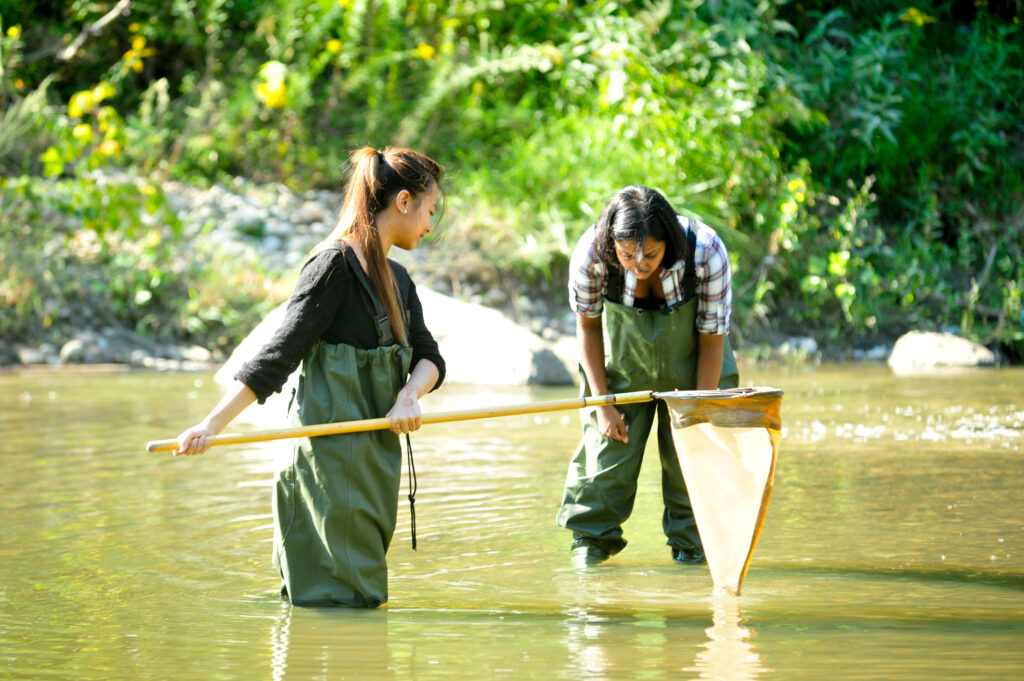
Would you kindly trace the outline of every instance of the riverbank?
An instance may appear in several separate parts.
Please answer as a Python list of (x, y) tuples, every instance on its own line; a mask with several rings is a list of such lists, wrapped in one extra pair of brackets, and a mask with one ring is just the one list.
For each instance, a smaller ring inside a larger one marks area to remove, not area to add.
[[(518, 367), (508, 361), (499, 382), (565, 383), (574, 380), (576, 355), (574, 318), (566, 305), (565, 271), (552, 271), (542, 281), (525, 281), (500, 268), (472, 235), (450, 236), (443, 228), (412, 253), (396, 250), (392, 255), (409, 269), (423, 297), (436, 335), (445, 339), (464, 363), (479, 345), (478, 357), (464, 374), (485, 381), (496, 374), (494, 357), (520, 356)], [(185, 258), (192, 252), (213, 252), (212, 263), (250, 263), (271, 307), (285, 300), (305, 256), (331, 229), (342, 199), (339, 192), (318, 191), (296, 194), (283, 184), (259, 185), (237, 178), (229, 183), (202, 188), (171, 181), (159, 188), (178, 224)], [(225, 364), (231, 352), (173, 339), (156, 339), (124, 327), (106, 310), (94, 310), (76, 329), (0, 344), (0, 366), (57, 366), (115, 364), (164, 370), (202, 370)], [(744, 329), (734, 318), (731, 338), (741, 361), (798, 364), (838, 361), (886, 361), (897, 338), (864, 342), (849, 338), (842, 344), (802, 334), (787, 334), (773, 328)], [(94, 173), (99, 186), (116, 187), (139, 181), (136, 177)], [(89, 241), (77, 231), (71, 241)], [(460, 340), (475, 337), (479, 343), (456, 343)], [(483, 372), (474, 365), (486, 363), (491, 367)]]

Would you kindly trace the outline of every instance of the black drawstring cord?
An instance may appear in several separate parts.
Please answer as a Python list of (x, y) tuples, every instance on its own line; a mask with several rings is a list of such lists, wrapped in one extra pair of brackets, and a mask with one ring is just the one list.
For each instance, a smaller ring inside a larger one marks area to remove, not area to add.
[(414, 463), (410, 436), (406, 432), (407, 454), (407, 462), (409, 474), (409, 490), (408, 498), (410, 507), (412, 546), (413, 550), (417, 549), (416, 527), (415, 504), (415, 495), (418, 487)]

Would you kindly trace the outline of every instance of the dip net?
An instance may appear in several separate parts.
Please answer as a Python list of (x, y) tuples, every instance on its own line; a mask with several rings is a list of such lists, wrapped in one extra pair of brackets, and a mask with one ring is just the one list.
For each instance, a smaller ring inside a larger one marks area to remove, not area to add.
[(766, 516), (781, 439), (780, 409), (783, 391), (774, 388), (757, 387), (710, 391), (678, 391), (654, 393), (654, 397), (665, 401), (669, 409), (674, 442), (711, 574), (716, 590), (738, 595), (759, 538)]

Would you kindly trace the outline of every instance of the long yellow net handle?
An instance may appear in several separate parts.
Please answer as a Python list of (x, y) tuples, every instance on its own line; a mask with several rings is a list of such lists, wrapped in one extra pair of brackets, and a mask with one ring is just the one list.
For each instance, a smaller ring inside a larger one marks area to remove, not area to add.
[[(498, 406), (424, 414), (421, 421), (425, 425), (429, 424), (576, 409), (609, 405), (647, 402), (655, 399), (652, 391), (635, 392), (589, 397), (582, 397), (523, 404)], [(218, 435), (210, 438), (211, 446), (219, 446), (295, 438), (389, 429), (391, 425), (390, 418), (378, 418), (260, 431), (244, 434)], [(148, 442), (146, 448), (150, 452), (174, 451), (178, 443), (175, 438)]]

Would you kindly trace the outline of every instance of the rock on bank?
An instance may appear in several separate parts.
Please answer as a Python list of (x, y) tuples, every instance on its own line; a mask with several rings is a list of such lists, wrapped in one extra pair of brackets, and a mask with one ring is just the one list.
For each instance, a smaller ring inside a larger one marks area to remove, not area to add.
[(898, 375), (909, 375), (940, 370), (974, 367), (993, 366), (997, 363), (995, 354), (986, 347), (950, 333), (944, 333), (921, 331), (912, 331), (899, 338), (895, 344), (888, 360), (889, 367)]
[[(472, 303), (461, 301), (425, 288), (417, 288), (429, 329), (434, 334), (446, 363), (446, 383), (499, 386), (548, 385), (570, 385), (574, 383), (576, 356), (575, 340), (571, 336), (552, 343), (512, 321), (496, 310)], [(231, 383), (239, 367), (256, 353), (270, 338), (283, 320), (286, 303), (281, 303), (241, 342), (215, 376), (217, 382), (225, 386)], [(293, 389), (297, 383), (298, 372), (294, 372), (280, 393), (273, 395), (264, 406), (247, 409), (240, 417), (250, 422), (266, 425), (269, 421), (282, 419)]]

